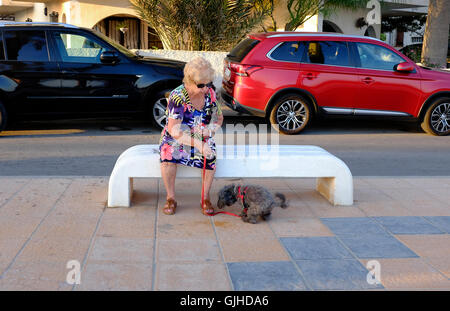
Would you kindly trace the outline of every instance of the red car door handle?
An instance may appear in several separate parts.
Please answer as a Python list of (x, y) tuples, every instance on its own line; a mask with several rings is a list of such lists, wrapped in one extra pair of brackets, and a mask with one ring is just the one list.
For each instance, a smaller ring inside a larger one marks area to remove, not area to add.
[(307, 73), (306, 72), (305, 77), (310, 80), (314, 78), (314, 77), (313, 73), (309, 73), (311, 72)]
[(366, 77), (362, 79), (363, 82), (367, 84), (369, 84), (375, 81), (374, 79), (373, 81), (373, 79), (369, 77)]

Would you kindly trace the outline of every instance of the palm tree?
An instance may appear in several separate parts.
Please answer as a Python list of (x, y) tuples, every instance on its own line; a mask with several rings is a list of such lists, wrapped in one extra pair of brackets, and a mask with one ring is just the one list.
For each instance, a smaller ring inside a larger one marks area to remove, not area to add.
[(449, 34), (450, 13), (449, 9), (450, 5), (450, 0), (429, 0), (428, 14), (425, 29), (422, 51), (422, 57), (421, 62), (427, 66), (438, 67), (446, 67), (446, 58), (448, 46)]
[(200, 50), (228, 51), (236, 44), (247, 35), (249, 31), (261, 24), (266, 17), (270, 15), (273, 9), (272, 1), (262, 0), (129, 0), (142, 19), (146, 21), (155, 31), (160, 38), (165, 49)]
[(295, 30), (313, 16), (318, 14), (320, 12), (328, 12), (341, 8), (356, 9), (365, 7), (367, 3), (367, 0), (287, 0), (287, 7), (289, 14), (290, 20), (286, 23), (285, 27), (285, 31), (293, 31)]

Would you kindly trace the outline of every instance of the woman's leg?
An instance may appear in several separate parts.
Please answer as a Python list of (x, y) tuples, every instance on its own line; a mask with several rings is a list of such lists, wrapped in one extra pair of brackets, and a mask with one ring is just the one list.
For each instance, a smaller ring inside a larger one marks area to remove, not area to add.
[(162, 162), (161, 165), (161, 173), (162, 177), (165, 187), (167, 195), (167, 199), (171, 198), (175, 200), (175, 181), (176, 177), (177, 165), (174, 163), (166, 162)]
[(213, 182), (215, 171), (215, 169), (211, 170), (208, 170), (208, 168), (205, 172), (205, 179), (204, 184), (205, 188), (204, 189), (205, 199), (210, 200), (210, 190)]

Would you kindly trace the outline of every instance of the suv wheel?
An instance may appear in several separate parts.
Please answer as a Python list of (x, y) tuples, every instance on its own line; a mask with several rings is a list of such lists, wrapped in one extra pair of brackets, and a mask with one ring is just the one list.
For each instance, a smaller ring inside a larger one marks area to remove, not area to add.
[(297, 94), (287, 94), (277, 100), (270, 114), (270, 121), (272, 125), (276, 129), (281, 133), (286, 134), (296, 134), (302, 131), (307, 126), (311, 119), (311, 110), (307, 101), (301, 96)]
[(165, 126), (166, 122), (166, 117), (165, 113), (167, 105), (166, 93), (170, 92), (172, 90), (168, 89), (158, 93), (153, 99), (153, 103), (151, 109), (151, 120), (153, 124), (154, 125), (160, 129), (161, 129)]
[(7, 116), (6, 110), (1, 102), (0, 103), (0, 132), (6, 128)]
[(421, 124), (422, 129), (427, 133), (433, 135), (440, 136), (444, 136), (450, 134), (450, 98), (445, 97), (435, 100), (427, 110), (422, 123)]

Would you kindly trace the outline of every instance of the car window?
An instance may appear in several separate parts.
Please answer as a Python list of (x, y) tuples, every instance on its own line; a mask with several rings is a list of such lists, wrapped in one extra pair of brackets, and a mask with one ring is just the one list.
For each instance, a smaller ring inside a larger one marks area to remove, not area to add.
[(406, 61), (398, 55), (392, 51), (384, 47), (368, 43), (356, 43), (358, 51), (360, 58), (362, 68), (370, 69), (389, 70), (393, 71), (394, 66), (399, 63)]
[(7, 60), (26, 61), (34, 61), (38, 62), (49, 61), (49, 56), (48, 52), (46, 39), (44, 31), (31, 30), (27, 30), (15, 31), (9, 30), (11, 31), (5, 31), (4, 33), (6, 48)]
[(303, 54), (305, 49), (305, 45), (301, 42), (294, 42), (290, 41), (292, 42), (284, 42), (279, 45), (271, 52), (270, 57), (275, 60), (281, 61), (296, 62), (300, 62), (302, 59)]
[(346, 42), (336, 41), (316, 41), (314, 42), (308, 42), (306, 57), (305, 62), (308, 63), (320, 64), (342, 66), (350, 66), (348, 47)]
[(5, 60), (4, 46), (3, 43), (3, 35), (1, 31), (0, 34), (0, 60)]
[(236, 45), (230, 52), (227, 56), (227, 57), (233, 61), (237, 62), (241, 62), (244, 58), (260, 41), (254, 39), (248, 38), (246, 38)]
[(60, 32), (55, 32), (54, 36), (56, 43), (58, 49), (62, 59), (65, 62), (90, 63), (101, 63), (100, 58), (101, 53), (107, 49), (97, 42), (84, 35)]

